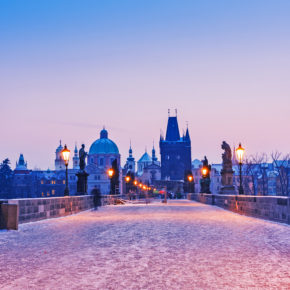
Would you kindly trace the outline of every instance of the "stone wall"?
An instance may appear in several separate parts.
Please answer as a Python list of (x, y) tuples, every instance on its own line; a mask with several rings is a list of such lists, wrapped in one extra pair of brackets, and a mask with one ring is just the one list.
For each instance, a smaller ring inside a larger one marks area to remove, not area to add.
[(8, 204), (14, 204), (18, 205), (18, 212), (19, 210), (18, 221), (20, 223), (25, 223), (49, 218), (60, 217), (77, 213), (81, 211), (87, 210), (94, 207), (93, 196), (89, 195), (85, 195), (83, 196), (55, 197), (53, 198), (41, 198), (19, 199), (12, 199), (8, 200)]
[(197, 201), (206, 204), (215, 205), (234, 212), (245, 215), (255, 217), (266, 219), (274, 221), (286, 223), (290, 224), (290, 197), (266, 196), (258, 196), (236, 195), (223, 195), (201, 194), (193, 193), (188, 195), (188, 199)]

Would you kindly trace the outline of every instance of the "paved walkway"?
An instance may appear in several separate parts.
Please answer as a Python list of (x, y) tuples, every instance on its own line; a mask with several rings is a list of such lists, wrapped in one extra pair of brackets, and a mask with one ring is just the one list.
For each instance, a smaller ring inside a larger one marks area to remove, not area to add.
[(242, 289), (290, 289), (290, 226), (238, 215), (215, 207), (189, 201), (179, 201), (166, 205), (159, 203), (144, 205), (107, 206), (95, 211), (90, 211), (68, 217), (21, 225), (19, 231), (0, 232), (0, 289)]

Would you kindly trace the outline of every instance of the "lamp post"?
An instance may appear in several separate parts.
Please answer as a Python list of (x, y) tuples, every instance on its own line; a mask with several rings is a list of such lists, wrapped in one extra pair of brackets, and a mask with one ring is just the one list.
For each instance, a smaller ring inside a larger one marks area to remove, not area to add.
[(189, 193), (193, 193), (194, 192), (193, 187), (193, 183), (194, 179), (192, 174), (188, 175), (189, 189)]
[(114, 171), (111, 167), (110, 169), (108, 169), (107, 173), (110, 180), (110, 192), (111, 196), (113, 193), (112, 186), (113, 188), (112, 183), (112, 179), (114, 175)]
[(241, 142), (236, 150), (236, 154), (239, 162), (239, 169), (240, 179), (239, 194), (244, 194), (244, 191), (242, 183), (242, 167), (243, 157), (245, 149), (241, 146)]
[(130, 175), (126, 175), (125, 177), (126, 187), (126, 194), (128, 194), (130, 190), (130, 185), (129, 187), (131, 179)]
[(63, 159), (65, 163), (66, 171), (66, 184), (64, 192), (64, 196), (69, 196), (68, 179), (68, 167), (70, 152), (70, 150), (68, 150), (66, 145), (65, 145), (63, 150), (61, 152)]

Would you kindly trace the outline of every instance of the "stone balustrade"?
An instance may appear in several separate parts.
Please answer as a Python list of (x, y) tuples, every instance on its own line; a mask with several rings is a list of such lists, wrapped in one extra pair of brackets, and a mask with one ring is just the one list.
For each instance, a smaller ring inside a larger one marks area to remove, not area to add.
[[(90, 209), (95, 207), (94, 202), (94, 195), (84, 195), (80, 196), (57, 197), (37, 198), (13, 199), (0, 200), (0, 228), (18, 230), (18, 224), (36, 221), (50, 218), (61, 217), (73, 214)], [(121, 195), (105, 195), (100, 197), (99, 206), (102, 206), (114, 204), (121, 204)]]
[(219, 206), (220, 207), (237, 213), (245, 215), (274, 221), (286, 223), (290, 224), (290, 197), (272, 196), (259, 196), (237, 195), (217, 195), (197, 193), (191, 193), (187, 196), (189, 200), (194, 200), (202, 203)]

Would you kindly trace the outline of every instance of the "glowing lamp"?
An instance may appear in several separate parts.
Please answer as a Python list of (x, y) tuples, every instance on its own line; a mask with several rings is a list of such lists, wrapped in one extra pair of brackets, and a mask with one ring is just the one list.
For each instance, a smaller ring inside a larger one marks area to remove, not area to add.
[(139, 186), (141, 189), (143, 185), (142, 184), (141, 182), (139, 185)]
[(239, 163), (242, 164), (244, 153), (245, 149), (241, 146), (241, 143), (240, 143), (238, 148), (236, 149), (236, 153)]
[(209, 170), (205, 167), (203, 167), (202, 170), (202, 175), (205, 176), (207, 175), (208, 171)]
[(66, 145), (65, 145), (63, 150), (61, 152), (62, 156), (66, 166), (68, 165), (70, 154), (70, 150), (68, 150)]
[(191, 175), (188, 176), (188, 181), (191, 182), (193, 181), (193, 176)]
[(131, 178), (129, 177), (131, 176), (126, 176), (125, 179), (126, 182), (129, 183)]
[(138, 183), (135, 179), (134, 184), (136, 187), (138, 184)]
[(114, 174), (114, 171), (111, 167), (107, 172), (108, 176), (111, 178), (112, 178)]

